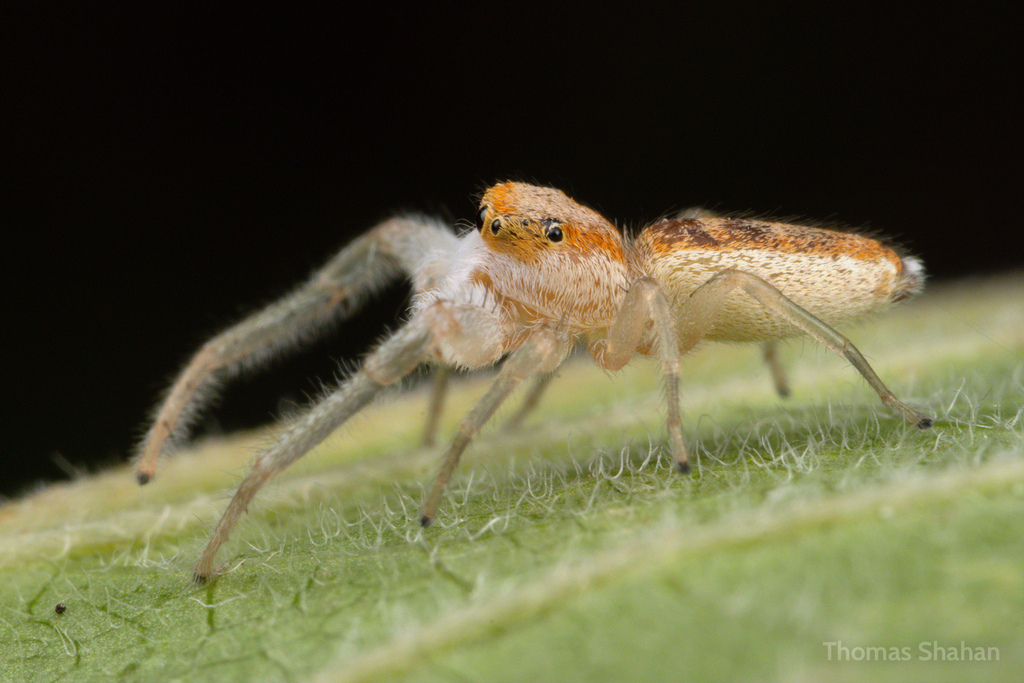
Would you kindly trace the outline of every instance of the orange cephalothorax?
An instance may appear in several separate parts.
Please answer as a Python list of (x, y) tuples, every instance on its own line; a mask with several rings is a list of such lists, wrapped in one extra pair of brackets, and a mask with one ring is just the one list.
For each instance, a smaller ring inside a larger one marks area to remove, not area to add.
[(513, 256), (525, 262), (533, 262), (550, 252), (562, 254), (566, 260), (580, 260), (596, 255), (621, 262), (624, 258), (621, 238), (616, 228), (600, 214), (577, 203), (559, 190), (506, 181), (489, 188), (482, 197), (477, 226), (486, 244), (495, 251)]
[(499, 295), (516, 303), (516, 310), (528, 312), (523, 318), (532, 323), (564, 321), (572, 327), (584, 328), (604, 324), (615, 316), (630, 277), (621, 237), (615, 227), (598, 213), (577, 203), (559, 190), (506, 181), (488, 189), (481, 201), (477, 224), (483, 241), (498, 257), (481, 266)]

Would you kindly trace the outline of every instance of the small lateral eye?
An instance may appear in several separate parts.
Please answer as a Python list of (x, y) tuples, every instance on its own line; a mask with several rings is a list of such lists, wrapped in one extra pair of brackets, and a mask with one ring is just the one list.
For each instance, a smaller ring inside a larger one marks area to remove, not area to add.
[(563, 237), (563, 233), (560, 227), (556, 226), (550, 226), (546, 231), (546, 237), (552, 242), (558, 242), (562, 241)]
[(495, 219), (491, 224), (490, 228), (493, 235), (497, 235), (500, 230), (501, 225), (499, 220)]
[(480, 209), (480, 210), (476, 218), (476, 227), (480, 232), (483, 228), (484, 221), (486, 217), (487, 210), (486, 206)]

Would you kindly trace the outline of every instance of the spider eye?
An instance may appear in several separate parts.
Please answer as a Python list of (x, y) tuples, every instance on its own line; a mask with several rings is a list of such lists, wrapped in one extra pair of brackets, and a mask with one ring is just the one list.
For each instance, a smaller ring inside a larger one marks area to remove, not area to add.
[(547, 229), (546, 233), (546, 237), (552, 242), (558, 242), (562, 241), (564, 235), (560, 227), (556, 226), (552, 226)]
[(481, 208), (476, 218), (476, 226), (479, 232), (482, 230), (487, 211), (486, 207)]
[(499, 231), (501, 226), (500, 221), (496, 219), (491, 224), (490, 228), (493, 235), (497, 235)]

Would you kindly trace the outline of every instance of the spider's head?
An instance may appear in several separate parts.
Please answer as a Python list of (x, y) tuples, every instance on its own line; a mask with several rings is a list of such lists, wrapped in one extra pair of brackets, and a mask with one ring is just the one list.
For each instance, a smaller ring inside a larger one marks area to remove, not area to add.
[(485, 243), (492, 249), (526, 262), (552, 257), (576, 260), (597, 256), (605, 256), (620, 261), (624, 259), (621, 238), (615, 227), (600, 214), (575, 202), (559, 190), (513, 182), (506, 182), (490, 187), (482, 197), (477, 218), (477, 226)]

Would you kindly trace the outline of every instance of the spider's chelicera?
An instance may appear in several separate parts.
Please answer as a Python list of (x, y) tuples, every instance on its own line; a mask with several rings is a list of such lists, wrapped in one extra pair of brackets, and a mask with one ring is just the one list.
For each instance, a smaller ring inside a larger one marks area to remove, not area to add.
[[(679, 471), (688, 472), (690, 463), (682, 436), (678, 400), (679, 358), (703, 340), (761, 342), (779, 394), (789, 393), (785, 376), (775, 357), (775, 340), (803, 333), (848, 359), (894, 412), (923, 429), (932, 421), (893, 396), (851, 342), (831, 327), (879, 310), (920, 292), (924, 278), (921, 263), (867, 237), (844, 232), (691, 211), (649, 225), (633, 237), (624, 237), (607, 219), (555, 189), (510, 182), (491, 186), (482, 197), (474, 231), (458, 236), (437, 220), (408, 215), (387, 220), (347, 246), (297, 291), (208, 341), (184, 369), (158, 410), (136, 462), (136, 475), (142, 484), (152, 478), (159, 455), (186, 435), (188, 424), (221, 379), (293, 346), (332, 322), (347, 317), (373, 293), (397, 277), (409, 277), (414, 291), (409, 320), (367, 356), (362, 366), (258, 456), (217, 525), (194, 571), (197, 582), (215, 574), (215, 555), (258, 490), (269, 479), (309, 451), (380, 392), (424, 363), (475, 370), (505, 360), (490, 390), (461, 423), (422, 510), (422, 525), (431, 523), (442, 492), (466, 447), (511, 391), (531, 374), (541, 378), (524, 405), (534, 406), (544, 381), (575, 345), (584, 345), (601, 368), (618, 371), (636, 354), (656, 356), (664, 372), (668, 445)], [(440, 399), (434, 401), (427, 422), (435, 425)]]

